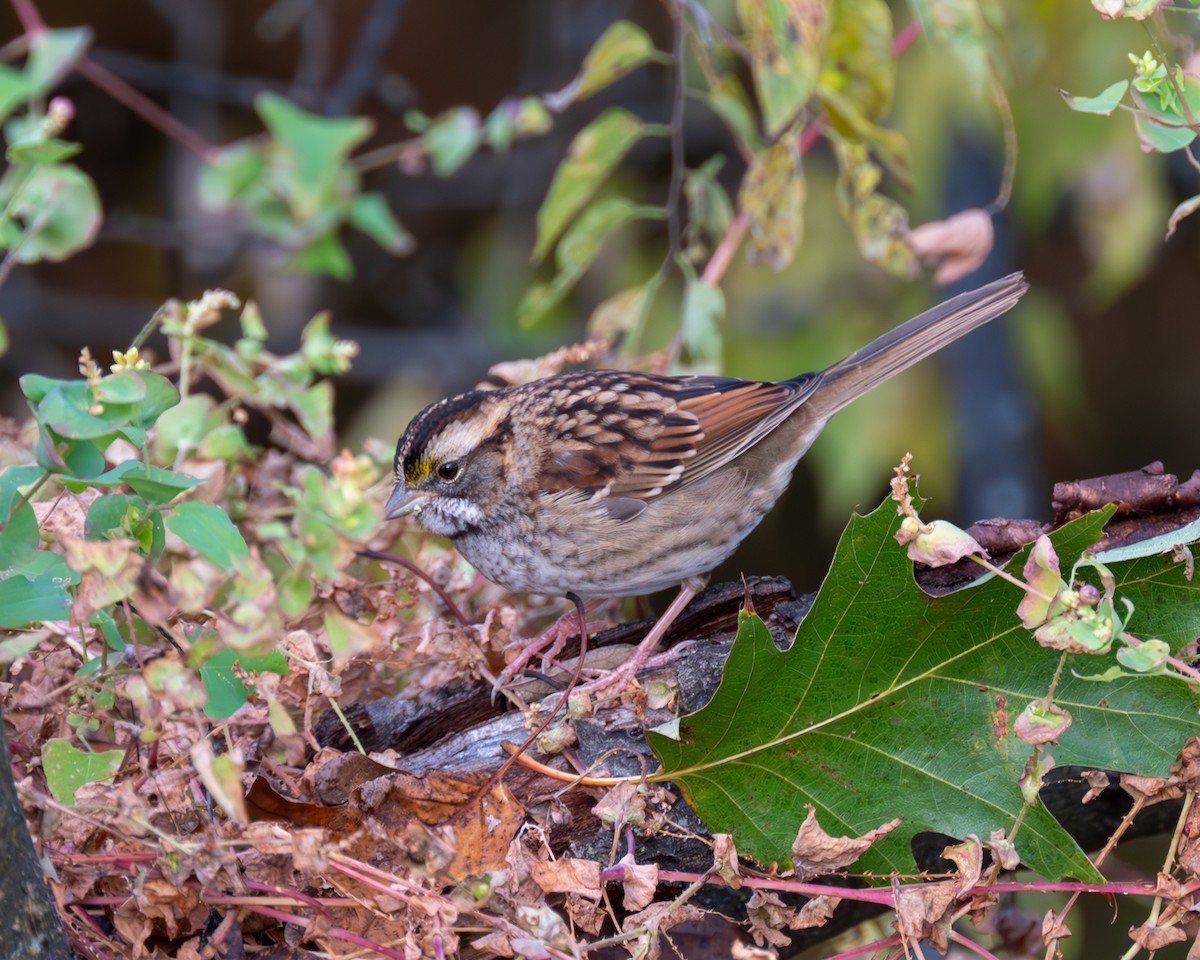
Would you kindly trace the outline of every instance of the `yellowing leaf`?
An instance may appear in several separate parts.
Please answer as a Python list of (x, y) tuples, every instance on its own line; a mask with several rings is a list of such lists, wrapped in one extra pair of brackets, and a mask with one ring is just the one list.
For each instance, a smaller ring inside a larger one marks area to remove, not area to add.
[(573, 88), (573, 102), (585, 99), (646, 62), (654, 53), (654, 46), (647, 33), (641, 28), (630, 22), (622, 20), (611, 24), (596, 42), (584, 60), (581, 72)]
[(797, 121), (800, 113), (815, 89), (820, 63), (820, 51), (825, 23), (824, 3), (820, 0), (737, 0), (738, 17), (747, 33), (746, 41), (751, 57), (751, 68), (766, 130), (769, 136), (775, 137)]
[(752, 262), (765, 262), (778, 271), (791, 262), (803, 235), (803, 208), (806, 190), (798, 144), (794, 136), (784, 136), (771, 146), (756, 155), (743, 181), (739, 195), (739, 207), (750, 218), (748, 256)]

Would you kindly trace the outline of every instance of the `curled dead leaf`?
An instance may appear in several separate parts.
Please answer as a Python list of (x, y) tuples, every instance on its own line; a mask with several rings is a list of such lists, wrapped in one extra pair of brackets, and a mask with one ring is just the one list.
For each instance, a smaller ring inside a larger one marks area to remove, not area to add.
[(1149, 924), (1129, 928), (1129, 937), (1146, 950), (1153, 951), (1160, 949), (1169, 944), (1183, 941), (1187, 939), (1187, 933), (1181, 928), (1176, 926), (1162, 927)]
[(726, 883), (734, 889), (740, 889), (742, 885), (737, 852), (731, 835), (719, 833), (713, 835), (713, 846), (714, 868), (718, 876)]
[(617, 863), (624, 869), (623, 884), (623, 904), (626, 910), (635, 911), (645, 909), (652, 902), (657, 888), (659, 868), (657, 864), (637, 864), (631, 851)]
[(600, 864), (594, 860), (563, 858), (558, 860), (533, 862), (531, 869), (532, 878), (545, 893), (575, 893), (584, 894), (594, 900), (598, 899), (601, 893)]
[(908, 885), (898, 888), (895, 899), (895, 925), (898, 933), (908, 942), (926, 938), (936, 947), (940, 941), (944, 941), (944, 930), (939, 937), (937, 929), (956, 897), (956, 883), (951, 881), (915, 885)]
[(991, 216), (985, 210), (974, 208), (953, 215), (945, 220), (928, 222), (911, 230), (906, 238), (910, 248), (922, 261), (938, 263), (934, 273), (934, 282), (940, 285), (947, 285), (968, 275), (980, 267), (991, 251), (994, 243), (994, 233)]
[(829, 836), (818, 823), (812, 805), (806, 805), (809, 812), (797, 835), (792, 848), (794, 872), (798, 878), (803, 879), (824, 875), (850, 865), (876, 841), (899, 826), (902, 821), (897, 818), (857, 838)]

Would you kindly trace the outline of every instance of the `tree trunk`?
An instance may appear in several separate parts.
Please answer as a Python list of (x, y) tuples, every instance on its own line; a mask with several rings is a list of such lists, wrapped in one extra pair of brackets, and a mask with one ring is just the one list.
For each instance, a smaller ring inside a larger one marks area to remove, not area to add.
[(0, 956), (12, 960), (71, 960), (73, 954), (69, 946), (51, 893), (45, 882), (15, 790), (4, 728), (0, 710), (0, 852), (0, 904), (4, 905), (0, 915)]

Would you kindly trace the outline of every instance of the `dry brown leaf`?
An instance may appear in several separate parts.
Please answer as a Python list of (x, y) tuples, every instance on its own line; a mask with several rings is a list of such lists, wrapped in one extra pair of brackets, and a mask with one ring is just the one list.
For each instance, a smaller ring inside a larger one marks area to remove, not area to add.
[(831, 918), (836, 908), (840, 903), (842, 898), (838, 897), (821, 895), (810, 898), (803, 906), (792, 929), (804, 929), (823, 926), (827, 920)]
[(984, 210), (976, 208), (963, 211), (940, 221), (933, 221), (912, 229), (907, 236), (908, 245), (922, 261), (937, 263), (933, 280), (940, 285), (947, 285), (966, 276), (982, 266), (994, 245), (994, 232), (991, 216)]
[(285, 797), (278, 793), (264, 777), (257, 775), (246, 795), (245, 799), (247, 812), (251, 820), (272, 820), (283, 821), (298, 827), (329, 827), (335, 835), (342, 836), (356, 828), (361, 821), (361, 815), (358, 810), (348, 806), (335, 807), (297, 801)]
[(699, 921), (705, 917), (706, 911), (690, 904), (676, 904), (669, 902), (653, 903), (645, 910), (627, 917), (622, 925), (622, 931), (629, 933), (645, 927), (644, 932), (627, 942), (632, 954), (642, 960), (657, 960), (661, 953), (660, 934), (665, 933), (678, 924), (691, 920)]
[(1180, 942), (1187, 939), (1187, 934), (1183, 929), (1177, 926), (1165, 927), (1144, 924), (1137, 927), (1131, 927), (1128, 932), (1131, 939), (1145, 949), (1151, 951), (1158, 950), (1172, 943)]
[(790, 942), (790, 938), (781, 931), (785, 927), (789, 927), (796, 920), (798, 911), (786, 905), (776, 893), (756, 888), (746, 906), (751, 935), (757, 945), (768, 944), (775, 947), (786, 947)]
[(532, 864), (532, 878), (544, 892), (575, 893), (587, 895), (595, 901), (601, 895), (600, 864), (594, 860), (564, 858), (551, 861), (539, 861)]
[(1120, 774), (1119, 786), (1137, 800), (1141, 798), (1147, 806), (1168, 800), (1180, 799), (1183, 795), (1183, 789), (1177, 780), (1172, 777), (1165, 778), (1127, 774)]
[(623, 905), (626, 910), (635, 911), (644, 909), (652, 902), (657, 889), (659, 866), (655, 864), (637, 864), (631, 851), (617, 863), (624, 868), (623, 887)]
[(967, 893), (978, 883), (983, 863), (983, 846), (976, 835), (968, 834), (961, 843), (947, 846), (942, 850), (942, 856), (954, 862), (958, 869), (959, 875), (956, 881), (959, 895)]
[(857, 838), (829, 836), (818, 824), (814, 808), (807, 804), (808, 814), (798, 833), (792, 849), (795, 876), (804, 879), (824, 875), (850, 865), (868, 848), (876, 841), (900, 825), (901, 820), (897, 818)]
[(1099, 770), (1088, 770), (1083, 772), (1083, 777), (1089, 785), (1089, 789), (1080, 802), (1086, 804), (1098, 796), (1111, 784), (1106, 772)]
[(911, 941), (927, 938), (936, 946), (941, 945), (944, 954), (945, 932), (940, 923), (946, 915), (949, 907), (956, 899), (956, 884), (952, 880), (942, 882), (903, 886), (897, 891), (895, 907), (895, 925), (902, 938)]
[(1177, 856), (1177, 864), (1192, 877), (1200, 876), (1200, 805), (1194, 801), (1191, 805), (1185, 822), (1180, 834)]
[(471, 947), (482, 954), (507, 958), (515, 956), (510, 938), (505, 931), (496, 930), (471, 942)]
[(490, 779), (488, 775), (459, 776), (436, 770), (419, 775), (395, 771), (363, 784), (354, 793), (360, 810), (372, 818), (375, 828), (391, 834), (409, 853), (433, 868), (434, 863), (425, 858), (424, 853), (433, 854), (439, 848), (452, 854), (443, 868), (454, 880), (504, 867), (511, 841), (525, 819), (525, 811), (502, 783), (493, 784), (481, 798), (478, 793)]
[(1042, 921), (1042, 941), (1044, 945), (1048, 945), (1054, 941), (1067, 938), (1073, 935), (1060, 916), (1055, 914), (1053, 910), (1048, 910)]
[(713, 834), (713, 845), (714, 867), (716, 874), (726, 883), (734, 889), (740, 889), (742, 885), (738, 856), (731, 834)]
[(618, 827), (626, 825), (639, 826), (645, 822), (646, 816), (645, 800), (635, 783), (628, 781), (623, 781), (612, 788), (593, 806), (592, 813), (603, 822)]

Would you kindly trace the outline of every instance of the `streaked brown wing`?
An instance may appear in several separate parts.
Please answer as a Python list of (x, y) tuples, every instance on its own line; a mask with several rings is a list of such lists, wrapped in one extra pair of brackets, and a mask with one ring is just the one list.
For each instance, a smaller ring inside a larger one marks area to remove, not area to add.
[[(541, 488), (549, 492), (572, 489), (601, 493), (612, 499), (647, 501), (676, 486), (693, 481), (735, 458), (772, 430), (809, 394), (807, 381), (774, 384), (715, 377), (674, 378), (613, 371), (594, 371), (560, 375), (540, 384), (556, 402), (559, 431), (542, 471)], [(633, 507), (624, 507), (623, 513), (635, 512)]]

